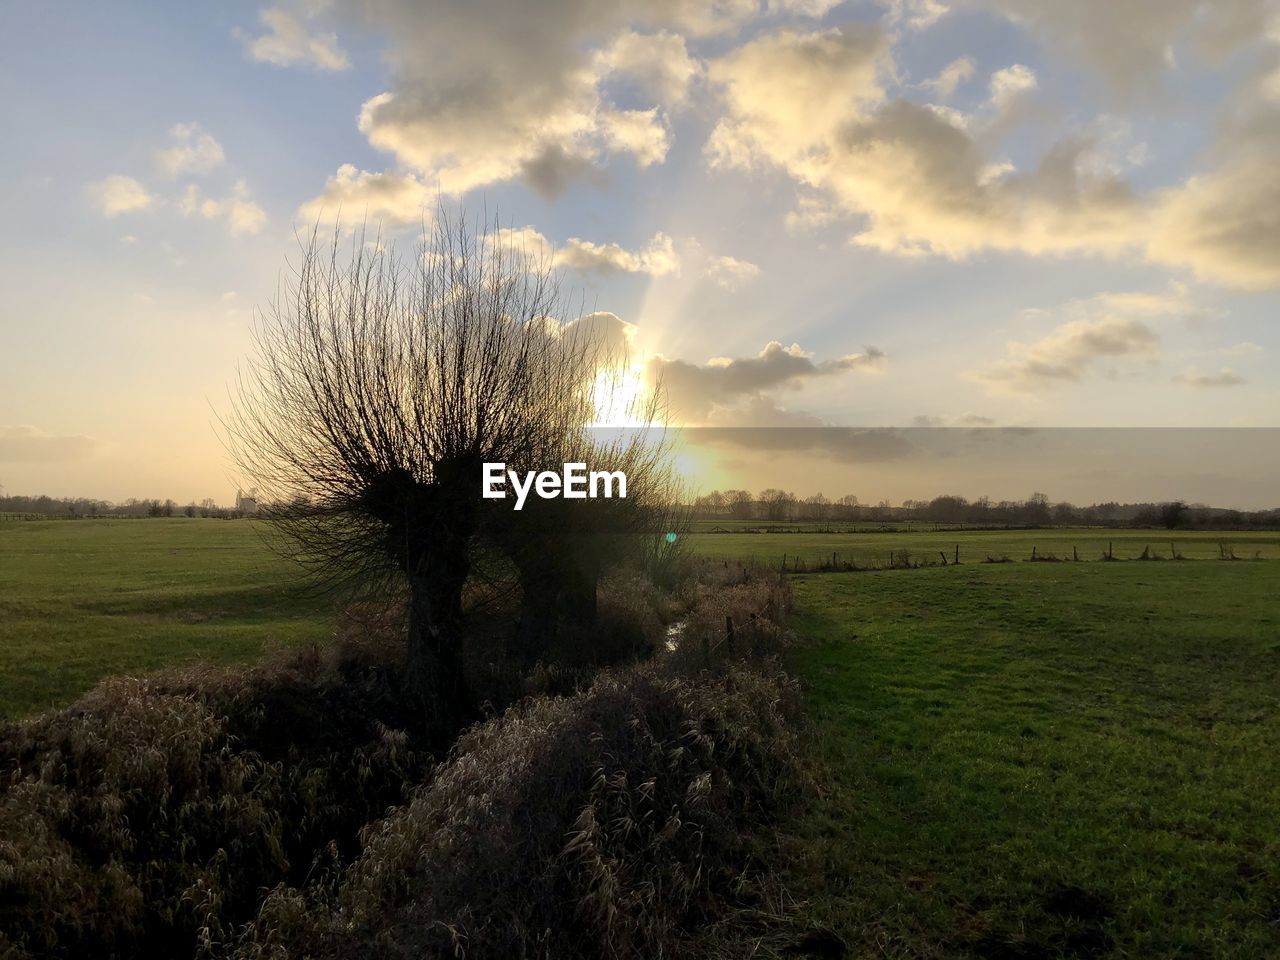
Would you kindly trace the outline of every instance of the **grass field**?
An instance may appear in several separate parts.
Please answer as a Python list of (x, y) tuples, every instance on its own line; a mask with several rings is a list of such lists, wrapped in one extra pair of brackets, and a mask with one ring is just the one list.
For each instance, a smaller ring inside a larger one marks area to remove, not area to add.
[(176, 519), (0, 522), (0, 716), (13, 717), (72, 700), (106, 675), (137, 672), (200, 658), (224, 662), (256, 657), (269, 645), (329, 638), (334, 620), (328, 603), (301, 594), (295, 569), (267, 551), (254, 522)]
[[(331, 605), (301, 594), (295, 568), (269, 553), (258, 522), (174, 518), (170, 519), (0, 522), (0, 716), (15, 716), (70, 701), (102, 677), (201, 658), (228, 661), (253, 658), (269, 644), (288, 644), (332, 634)], [(890, 552), (907, 551), (913, 559), (935, 561), (942, 549), (952, 558), (957, 542), (966, 565), (989, 556), (1023, 559), (1035, 545), (1040, 553), (1070, 556), (1074, 544), (1082, 559), (1095, 559), (1113, 542), (1116, 557), (1135, 557), (1148, 543), (1160, 555), (1170, 554), (1169, 536), (1162, 531), (1112, 531), (1088, 529), (941, 531), (932, 524), (886, 532), (875, 525), (847, 526), (844, 532), (815, 532), (813, 525), (797, 524), (758, 533), (695, 532), (686, 538), (693, 552), (707, 557), (779, 563), (785, 553), (792, 568), (798, 559), (811, 567), (835, 554), (864, 566), (884, 564)], [(1178, 534), (1172, 537), (1180, 554), (1192, 558), (1218, 557), (1220, 541), (1234, 545), (1237, 557), (1280, 558), (1280, 534)]]
[(1267, 563), (969, 565), (921, 570), (797, 576), (798, 671), (811, 703), (830, 785), (797, 828), (810, 861), (801, 895), (850, 942), (853, 957), (994, 957), (1263, 958), (1280, 956), (1280, 642), (1280, 565)]
[[(1117, 558), (1136, 556), (1146, 544), (1167, 556), (1169, 536), (1163, 532), (1083, 530), (921, 531), (694, 533), (691, 548), (706, 556), (778, 561), (784, 552), (813, 564), (833, 553), (869, 566), (902, 549), (924, 559), (960, 544), (962, 566), (796, 576), (799, 637), (794, 664), (811, 702), (828, 784), (796, 828), (805, 862), (798, 894), (851, 944), (854, 957), (1280, 957), (1280, 635), (1280, 562), (981, 564), (985, 555), (1025, 558), (1032, 550), (1093, 560), (1112, 542)], [(253, 521), (172, 520), (0, 523), (0, 715), (18, 716), (72, 699), (102, 677), (201, 658), (222, 661), (250, 659), (271, 645), (326, 639), (334, 629), (331, 604), (302, 593), (295, 569), (268, 552)], [(1278, 535), (1176, 534), (1176, 550), (1189, 558), (1217, 558), (1220, 540), (1244, 557), (1280, 558)]]

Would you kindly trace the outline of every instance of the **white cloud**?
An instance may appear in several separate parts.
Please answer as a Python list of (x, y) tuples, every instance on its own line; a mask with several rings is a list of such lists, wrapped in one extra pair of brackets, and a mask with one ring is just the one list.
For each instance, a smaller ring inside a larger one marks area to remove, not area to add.
[(223, 149), (216, 139), (198, 124), (193, 122), (176, 124), (170, 131), (171, 145), (156, 152), (155, 157), (156, 163), (164, 174), (171, 178), (184, 174), (201, 174), (210, 172), (223, 164), (225, 160)]
[[(1129, 97), (1162, 77), (1165, 53), (1176, 40), (1212, 58), (1249, 46), (1257, 55), (1224, 105), (1215, 141), (1191, 176), (1155, 192), (1137, 193), (1125, 177), (1151, 153), (1124, 114), (1105, 112), (1039, 147), (1039, 157), (1016, 168), (998, 149), (1006, 134), (1030, 120), (1061, 120), (1041, 99), (1036, 74), (1027, 64), (1008, 65), (991, 74), (987, 100), (968, 115), (943, 104), (921, 104), (890, 94), (899, 81), (889, 45), (895, 34), (866, 24), (819, 31), (788, 28), (766, 31), (708, 63), (707, 75), (725, 107), (704, 148), (712, 168), (785, 172), (797, 186), (797, 207), (786, 219), (792, 229), (843, 220), (854, 230), (854, 244), (894, 255), (961, 258), (992, 249), (1038, 256), (1077, 254), (1140, 259), (1190, 270), (1201, 278), (1245, 289), (1277, 289), (1280, 277), (1280, 181), (1271, 170), (1280, 148), (1280, 108), (1269, 83), (1280, 74), (1280, 27), (1265, 31), (1262, 0), (1232, 0), (1219, 12), (1193, 0), (1116, 6), (1108, 0), (1061, 4), (1040, 0), (958, 0), (957, 5), (980, 6), (998, 12), (1104, 75)], [(977, 68), (963, 56), (920, 85), (944, 100)], [(920, 12), (914, 4), (892, 2), (891, 24)]]
[(970, 57), (964, 56), (952, 61), (940, 71), (936, 77), (923, 82), (921, 86), (932, 91), (943, 100), (949, 99), (960, 85), (973, 77), (976, 69), (975, 61)]
[(733, 291), (758, 276), (760, 272), (759, 265), (727, 255), (710, 257), (705, 268), (706, 275), (724, 289)]
[(950, 7), (939, 0), (879, 0), (888, 10), (889, 21), (895, 25), (904, 25), (912, 29), (921, 30), (930, 27), (949, 12)]
[(124, 213), (133, 212), (149, 208), (156, 200), (141, 183), (135, 179), (124, 175), (112, 175), (89, 185), (88, 190), (91, 200), (103, 216), (111, 218)]
[[(399, 165), (451, 196), (520, 177), (549, 197), (577, 178), (592, 178), (615, 157), (630, 157), (643, 167), (665, 159), (669, 137), (665, 112), (683, 104), (701, 66), (689, 52), (689, 39), (728, 36), (753, 21), (770, 16), (813, 17), (831, 10), (835, 0), (774, 0), (765, 7), (757, 0), (551, 0), (545, 3), (512, 3), (500, 0), (425, 5), (414, 0), (385, 0), (357, 7), (366, 27), (390, 39), (386, 57), (391, 76), (387, 89), (368, 100), (360, 111), (359, 128), (373, 147), (390, 153)], [(615, 101), (620, 86), (629, 94), (639, 92), (641, 103)]]
[(623, 12), (588, 3), (551, 11), (538, 4), (500, 4), (492, 0), (428, 9), (407, 0), (387, 0), (366, 14), (393, 38), (389, 58), (394, 78), (390, 89), (369, 99), (360, 111), (359, 128), (371, 143), (448, 195), (458, 195), (478, 187), (523, 176), (548, 195), (563, 187), (571, 177), (588, 173), (611, 153), (632, 153), (645, 165), (665, 157), (665, 132), (656, 117), (619, 111), (602, 96), (601, 84), (609, 68), (584, 43), (590, 38), (624, 26)]
[(252, 60), (282, 66), (302, 65), (329, 71), (343, 71), (350, 66), (349, 58), (339, 44), (336, 33), (313, 31), (308, 23), (309, 17), (280, 6), (272, 6), (259, 11), (258, 18), (266, 32), (254, 37), (238, 30), (235, 34), (245, 46), (246, 52)]
[(523, 228), (502, 228), (493, 236), (492, 242), (522, 253), (534, 260), (549, 259), (554, 265), (583, 273), (641, 273), (657, 276), (679, 273), (680, 260), (671, 237), (658, 232), (643, 249), (629, 250), (616, 243), (598, 243), (571, 237), (563, 247), (557, 249), (552, 242), (530, 225)]
[(842, 126), (884, 97), (878, 76), (888, 54), (888, 37), (876, 27), (855, 26), (840, 30), (806, 32), (784, 29), (746, 43), (708, 65), (709, 78), (721, 88), (729, 114), (717, 124), (707, 144), (707, 154), (713, 166), (749, 168), (763, 161), (790, 167), (800, 181), (807, 181), (814, 155), (836, 136)]
[(179, 212), (186, 217), (198, 216), (208, 220), (223, 219), (233, 236), (259, 233), (265, 225), (267, 218), (264, 210), (251, 199), (249, 188), (245, 180), (241, 179), (235, 183), (230, 194), (220, 199), (205, 195), (197, 186), (192, 185), (187, 188), (178, 203)]
[(626, 78), (638, 84), (659, 102), (671, 108), (686, 102), (691, 84), (701, 70), (699, 62), (690, 55), (683, 37), (665, 30), (650, 34), (642, 34), (628, 29), (617, 35), (608, 46), (596, 55), (597, 66), (602, 76)]
[(1058, 54), (1063, 54), (1102, 76), (1121, 99), (1127, 101), (1156, 92), (1165, 75), (1176, 67), (1175, 47), (1188, 41), (1194, 53), (1214, 63), (1263, 34), (1271, 0), (1216, 0), (1212, 4), (1197, 0), (1161, 0), (1157, 2), (1092, 0), (951, 0), (953, 6), (987, 10), (1003, 15)]
[[(1114, 177), (1095, 175), (1085, 161), (1093, 144), (1088, 138), (1064, 139), (1049, 150), (1035, 171), (991, 178), (991, 161), (974, 135), (936, 109), (904, 100), (886, 100), (879, 76), (890, 69), (885, 36), (873, 27), (806, 33), (784, 30), (754, 40), (708, 66), (711, 79), (722, 87), (728, 111), (708, 141), (707, 153), (712, 166), (750, 169), (762, 166), (782, 167), (797, 183), (820, 191), (845, 217), (861, 217), (865, 223), (854, 242), (883, 251), (911, 255), (930, 253), (959, 257), (991, 247), (1035, 253), (1055, 253), (1081, 249), (1114, 251), (1132, 246), (1135, 216), (1141, 216), (1127, 187)], [(1034, 82), (1031, 75), (1016, 69), (998, 76), (993, 88), (995, 105), (1007, 105)]]
[(606, 110), (599, 113), (599, 128), (605, 144), (615, 152), (632, 154), (638, 166), (644, 168), (664, 160), (669, 147), (669, 139), (666, 127), (659, 115), (657, 108), (647, 110)]
[(300, 206), (298, 217), (307, 222), (315, 222), (323, 218), (340, 219), (349, 224), (367, 221), (395, 226), (419, 224), (431, 219), (431, 213), (439, 197), (438, 192), (412, 174), (395, 172), (374, 172), (361, 170), (350, 164), (343, 164), (327, 181), (321, 194)]

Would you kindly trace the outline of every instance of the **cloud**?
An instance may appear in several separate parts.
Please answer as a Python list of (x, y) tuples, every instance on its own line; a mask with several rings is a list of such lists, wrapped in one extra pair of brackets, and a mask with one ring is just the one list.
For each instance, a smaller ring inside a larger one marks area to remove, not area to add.
[(931, 26), (949, 12), (950, 6), (937, 0), (880, 0), (882, 6), (887, 8), (889, 22), (896, 26), (905, 26), (914, 30), (922, 30)]
[[(1133, 257), (1192, 270), (1198, 277), (1246, 289), (1280, 288), (1280, 180), (1271, 171), (1280, 145), (1280, 103), (1267, 95), (1267, 71), (1259, 66), (1233, 98), (1219, 133), (1196, 174), (1163, 190), (1139, 195), (1124, 178), (1127, 169), (1145, 162), (1147, 147), (1133, 139), (1130, 123), (1108, 113), (1042, 147), (1038, 159), (1018, 167), (992, 152), (1006, 134), (1032, 117), (1039, 83), (1031, 68), (1015, 63), (991, 74), (987, 101), (971, 114), (888, 95), (896, 74), (887, 33), (880, 27), (854, 24), (840, 29), (805, 31), (789, 28), (765, 32), (707, 64), (707, 75), (725, 107), (704, 148), (712, 169), (781, 170), (798, 186), (797, 206), (786, 222), (793, 227), (842, 218), (853, 226), (853, 244), (898, 256), (963, 258), (991, 249), (1039, 256), (1073, 254)], [(1075, 32), (1074, 4), (1011, 3), (989, 4), (1034, 30), (1042, 23)], [(1089, 0), (1080, 7), (1088, 30), (1105, 32), (1095, 52), (1104, 59), (1128, 50), (1128, 36), (1112, 22), (1112, 4)], [(1214, 49), (1234, 49), (1247, 40), (1239, 25), (1256, 23), (1255, 5), (1241, 0), (1233, 5)], [(1155, 13), (1158, 33), (1192, 24), (1211, 31), (1198, 5), (1172, 0), (1173, 13)], [(972, 69), (963, 57), (923, 86), (945, 97)], [(1278, 42), (1267, 63), (1280, 61)]]
[(754, 358), (712, 358), (703, 365), (657, 356), (648, 361), (646, 376), (650, 383), (660, 384), (675, 415), (686, 422), (710, 422), (733, 415), (727, 408), (758, 405), (762, 395), (772, 390), (797, 388), (807, 380), (835, 375), (854, 370), (875, 371), (883, 366), (885, 354), (875, 348), (833, 360), (817, 362), (797, 344), (787, 346), (772, 340)]
[(178, 203), (179, 212), (186, 217), (198, 216), (208, 220), (223, 219), (232, 235), (256, 234), (261, 231), (267, 222), (266, 212), (251, 199), (247, 182), (242, 179), (235, 183), (230, 194), (220, 199), (207, 196), (195, 185), (188, 186)]
[(553, 243), (531, 226), (520, 228), (502, 228), (493, 236), (492, 242), (522, 252), (533, 259), (549, 259), (554, 265), (583, 273), (641, 273), (657, 276), (678, 273), (680, 261), (671, 238), (664, 233), (657, 233), (642, 250), (631, 251), (615, 243), (597, 243), (572, 237), (558, 250)]
[(1269, 0), (1220, 0), (1209, 5), (1201, 0), (1167, 0), (1117, 3), (1105, 0), (950, 0), (952, 7), (984, 10), (1002, 15), (1055, 52), (1101, 76), (1116, 95), (1125, 101), (1153, 95), (1177, 64), (1176, 47), (1188, 40), (1194, 53), (1215, 63), (1263, 34), (1270, 5)]
[(964, 56), (951, 61), (935, 78), (922, 82), (921, 86), (932, 91), (940, 98), (945, 101), (953, 95), (958, 86), (972, 78), (976, 68), (974, 60), (970, 57)]
[(994, 72), (989, 79), (988, 98), (985, 108), (987, 115), (982, 126), (982, 136), (987, 143), (994, 143), (1023, 122), (1031, 113), (1032, 103), (1039, 88), (1038, 80), (1034, 71), (1023, 64), (1014, 64)]
[(579, 336), (587, 338), (586, 342), (598, 348), (607, 356), (619, 361), (625, 357), (634, 355), (638, 329), (635, 325), (621, 319), (617, 315), (607, 311), (596, 311), (569, 321), (562, 326), (562, 335), (571, 340)]
[(650, 34), (641, 34), (628, 29), (614, 37), (610, 44), (596, 55), (597, 68), (602, 76), (630, 80), (659, 102), (668, 107), (680, 106), (687, 100), (690, 86), (701, 70), (701, 64), (689, 54), (685, 38), (665, 30)]
[(706, 275), (724, 289), (731, 291), (752, 280), (760, 274), (760, 268), (756, 264), (730, 256), (713, 256), (708, 259), (705, 271)]
[[(885, 35), (875, 27), (859, 27), (806, 33), (784, 30), (765, 35), (711, 63), (708, 75), (722, 90), (728, 111), (708, 140), (706, 151), (712, 167), (782, 168), (798, 183), (821, 191), (844, 216), (861, 218), (865, 225), (852, 239), (859, 245), (902, 255), (938, 254), (956, 259), (991, 247), (1033, 253), (1122, 250), (1134, 246), (1134, 225), (1143, 213), (1126, 184), (1089, 162), (1094, 139), (1087, 135), (1064, 138), (1048, 150), (1033, 170), (993, 175), (992, 160), (974, 134), (944, 110), (886, 96), (879, 77), (892, 69)], [(1035, 82), (1026, 68), (1012, 67), (993, 78), (991, 109), (1006, 112)]]
[(749, 167), (770, 162), (788, 167), (804, 182), (814, 152), (824, 147), (846, 121), (885, 96), (877, 78), (888, 57), (888, 36), (876, 26), (856, 25), (845, 28), (811, 32), (782, 29), (742, 45), (708, 65), (708, 76), (721, 90), (729, 112), (712, 131), (706, 150), (713, 167)]
[(642, 169), (665, 160), (670, 143), (667, 129), (656, 107), (648, 110), (603, 110), (598, 115), (600, 134), (608, 148), (612, 151), (631, 154), (637, 166)]
[[(1201, 278), (1222, 281), (1237, 287), (1254, 290), (1274, 289), (1280, 286), (1280, 204), (1280, 180), (1275, 171), (1275, 154), (1241, 142), (1234, 155), (1215, 169), (1189, 179), (1183, 186), (1163, 192), (1157, 199), (1150, 251), (1152, 258), (1163, 263), (1188, 266)], [(1272, 145), (1280, 147), (1280, 136), (1275, 136)]]
[(1172, 382), (1180, 384), (1196, 389), (1206, 389), (1237, 386), (1245, 384), (1246, 380), (1228, 368), (1223, 368), (1215, 374), (1198, 374), (1192, 371), (1179, 374), (1172, 378)]
[(1160, 337), (1148, 322), (1151, 318), (1195, 315), (1195, 308), (1187, 302), (1184, 289), (1176, 288), (1170, 293), (1107, 293), (1067, 304), (1061, 312), (1069, 318), (1040, 339), (1031, 343), (1009, 342), (1005, 359), (972, 375), (976, 379), (1001, 390), (1026, 391), (1080, 381), (1101, 361), (1110, 360), (1153, 358), (1159, 353)]
[(258, 18), (266, 32), (255, 37), (239, 30), (233, 33), (244, 44), (247, 55), (254, 61), (283, 66), (301, 65), (328, 71), (341, 71), (349, 68), (350, 63), (347, 55), (338, 42), (336, 34), (331, 32), (313, 32), (308, 25), (309, 16), (301, 15), (282, 6), (272, 6), (259, 11)]
[(198, 124), (192, 122), (176, 124), (170, 131), (171, 145), (156, 152), (155, 161), (163, 173), (171, 178), (184, 174), (201, 174), (210, 172), (223, 164), (225, 160), (223, 149), (216, 139)]
[(447, 195), (459, 195), (486, 185), (522, 178), (544, 196), (553, 196), (578, 178), (593, 179), (616, 158), (628, 158), (643, 167), (664, 161), (670, 141), (668, 112), (684, 105), (702, 67), (689, 48), (692, 40), (730, 37), (749, 23), (772, 17), (820, 17), (835, 6), (835, 0), (614, 0), (549, 0), (543, 3), (512, 3), (502, 0), (425, 4), (415, 0), (349, 1), (344, 5), (369, 31), (389, 39), (385, 57), (390, 77), (385, 89), (363, 103), (358, 127), (373, 147), (391, 154), (400, 169), (414, 173)]
[(55, 435), (47, 433), (31, 425), (0, 426), (0, 462), (16, 463), (21, 462), (47, 462), (81, 460), (92, 454), (98, 442), (84, 435)]
[(145, 209), (151, 206), (155, 199), (138, 180), (123, 175), (111, 175), (89, 185), (88, 192), (92, 201), (102, 215), (108, 218)]
[[(679, 104), (696, 69), (682, 35), (714, 33), (756, 15), (755, 4), (663, 0), (657, 4), (628, 0), (618, 3), (563, 1), (552, 4), (512, 4), (494, 0), (427, 6), (408, 0), (388, 0), (362, 7), (366, 25), (392, 39), (386, 56), (392, 73), (389, 88), (366, 101), (360, 113), (359, 128), (373, 147), (391, 153), (399, 164), (451, 196), (519, 177), (549, 197), (577, 176), (589, 176), (613, 155), (630, 155), (641, 167), (660, 162), (666, 156), (668, 138), (662, 106)], [(624, 109), (612, 101), (607, 87), (628, 80), (652, 100)], [(641, 34), (637, 25), (658, 29)]]
[(429, 215), (438, 199), (437, 192), (412, 174), (392, 172), (374, 172), (361, 170), (350, 164), (344, 164), (327, 181), (321, 194), (302, 205), (298, 211), (299, 218), (307, 222), (315, 222), (323, 217), (334, 218), (340, 216), (348, 222), (364, 220), (391, 225), (404, 225), (423, 222)]
[(557, 260), (567, 268), (584, 272), (616, 272), (645, 273), (656, 276), (679, 272), (679, 262), (671, 238), (665, 234), (657, 233), (642, 251), (631, 252), (614, 243), (598, 244), (572, 237), (557, 254)]
[[(1179, 185), (1155, 194), (1148, 256), (1160, 263), (1187, 266), (1200, 277), (1251, 290), (1280, 288), (1280, 260), (1274, 253), (1280, 246), (1280, 179), (1274, 175), (1275, 158), (1280, 151), (1280, 102), (1270, 84), (1280, 63), (1280, 11), (1276, 11), (1270, 30), (1262, 32), (1261, 55), (1251, 63), (1243, 81), (1225, 99), (1212, 141), (1201, 158), (1198, 171)], [(1232, 3), (1224, 15), (1245, 17), (1247, 3)]]

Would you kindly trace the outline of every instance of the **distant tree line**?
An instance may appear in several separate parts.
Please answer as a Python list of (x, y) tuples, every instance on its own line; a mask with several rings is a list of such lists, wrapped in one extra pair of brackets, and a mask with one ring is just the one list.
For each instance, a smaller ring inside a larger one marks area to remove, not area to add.
[(45, 495), (33, 496), (11, 495), (0, 497), (0, 514), (78, 519), (89, 518), (193, 517), (233, 519), (246, 515), (241, 511), (220, 506), (211, 498), (182, 505), (171, 499), (143, 499), (131, 498), (119, 503), (103, 500), (79, 497), (69, 498), (56, 498)]
[(1066, 502), (1055, 502), (1039, 491), (1024, 500), (993, 500), (985, 496), (972, 500), (956, 495), (941, 495), (929, 500), (906, 500), (895, 506), (887, 500), (864, 504), (852, 493), (833, 500), (820, 492), (804, 498), (775, 487), (754, 493), (740, 489), (717, 490), (697, 498), (690, 506), (693, 519), (778, 522), (795, 521), (817, 522), (844, 521), (897, 522), (913, 521), (1008, 526), (1086, 525), (1090, 526), (1224, 529), (1280, 527), (1280, 509), (1242, 511), (1180, 501), (1128, 503), (1110, 502), (1079, 506)]
[[(1280, 509), (1245, 511), (1177, 501), (1125, 503), (1113, 501), (1080, 506), (1065, 502), (1052, 502), (1043, 492), (1021, 501), (942, 495), (929, 500), (906, 500), (895, 506), (887, 500), (865, 504), (852, 494), (833, 499), (819, 493), (804, 498), (774, 487), (755, 493), (740, 489), (717, 491), (698, 497), (689, 507), (691, 519), (781, 522), (869, 521), (882, 523), (913, 521), (1008, 526), (1078, 525), (1116, 527), (1163, 527), (1169, 529), (1280, 529)], [(231, 507), (218, 506), (212, 498), (181, 505), (172, 500), (130, 498), (120, 503), (95, 499), (13, 495), (0, 497), (0, 513), (76, 519), (100, 517), (191, 517), (235, 519), (248, 515)], [(277, 508), (261, 504), (256, 515), (269, 517)]]

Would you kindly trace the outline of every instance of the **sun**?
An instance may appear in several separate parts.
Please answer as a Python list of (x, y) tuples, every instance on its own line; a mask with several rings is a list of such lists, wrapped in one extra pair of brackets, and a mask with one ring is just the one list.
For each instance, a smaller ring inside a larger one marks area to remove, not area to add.
[(641, 359), (624, 367), (601, 367), (592, 386), (592, 395), (595, 407), (593, 427), (648, 427), (658, 425), (648, 418), (650, 392), (646, 384), (644, 374), (645, 362)]

